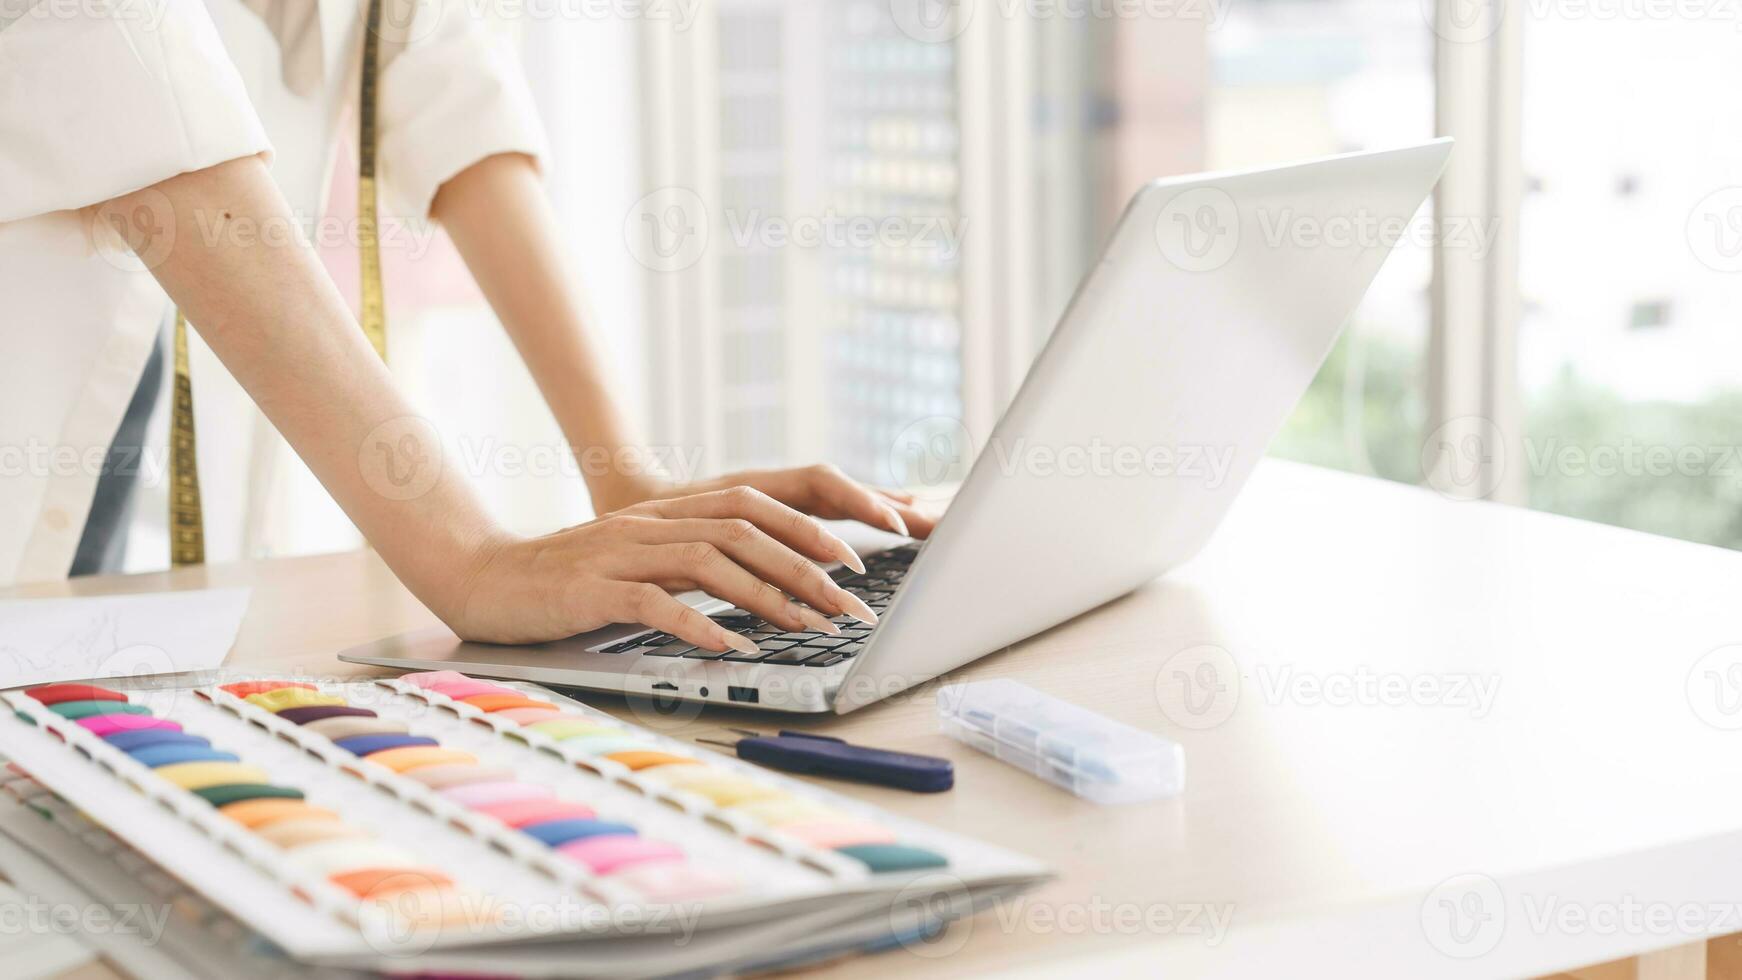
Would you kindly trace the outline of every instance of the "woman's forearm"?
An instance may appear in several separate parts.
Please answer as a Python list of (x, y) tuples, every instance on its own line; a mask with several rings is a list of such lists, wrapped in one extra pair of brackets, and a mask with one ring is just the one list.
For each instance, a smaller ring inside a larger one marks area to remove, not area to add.
[[(813, 563), (854, 560), (851, 549), (812, 519), (759, 492), (741, 486), (645, 502), (587, 524), (531, 539), (508, 535), (489, 521), (456, 467), (443, 465), (439, 435), (406, 404), (311, 251), (303, 244), (288, 207), (260, 160), (251, 158), (180, 176), (98, 207), (97, 222), (122, 232), (209, 344), (412, 592), (464, 638), (497, 642), (538, 642), (576, 635), (610, 623), (644, 623), (716, 652), (755, 653), (755, 644), (672, 597), (667, 590), (703, 589), (788, 630), (840, 631), (827, 617), (849, 616), (873, 624), (876, 614)], [(576, 329), (570, 339), (533, 330), (534, 357), (576, 357), (596, 381), (597, 365)], [(587, 382), (577, 400), (588, 433), (615, 433), (616, 419), (602, 384)], [(573, 315), (560, 300), (547, 306), (500, 297), (515, 319)], [(523, 280), (510, 269), (491, 267), (492, 289), (513, 291)], [(529, 206), (513, 179), (499, 207), (512, 212)], [(556, 248), (552, 241), (511, 252), (517, 262)], [(555, 276), (554, 266), (533, 276)]]
[[(647, 475), (637, 467), (649, 462), (613, 392), (604, 363), (590, 336), (591, 318), (575, 271), (570, 268), (550, 204), (531, 160), (517, 153), (488, 157), (442, 184), (431, 213), (443, 224), (523, 358), (575, 453), (592, 453), (582, 471), (600, 513), (640, 500), (636, 487)], [(636, 466), (619, 467), (620, 453), (628, 449)], [(594, 459), (612, 461), (610, 466), (591, 465)]]
[(101, 206), (98, 220), (124, 233), (202, 337), (407, 586), (439, 615), (452, 616), (465, 604), (467, 570), (481, 566), (503, 538), (455, 467), (443, 465), (439, 435), (401, 396), (328, 276), (304, 241), (287, 204), (261, 159), (246, 158), (178, 177)]

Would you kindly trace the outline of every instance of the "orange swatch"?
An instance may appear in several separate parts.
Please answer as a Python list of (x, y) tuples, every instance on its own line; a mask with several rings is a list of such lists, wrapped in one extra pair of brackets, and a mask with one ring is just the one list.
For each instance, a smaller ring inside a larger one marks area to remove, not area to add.
[(439, 871), (421, 868), (365, 868), (334, 874), (327, 880), (361, 898), (377, 898), (403, 891), (444, 888), (453, 885), (452, 879)]
[(485, 712), (492, 712), (514, 708), (555, 708), (548, 702), (539, 701), (519, 694), (508, 694), (493, 693), (475, 695), (459, 699), (464, 703), (474, 706)]
[(609, 754), (603, 757), (617, 762), (633, 770), (639, 770), (656, 766), (680, 764), (699, 764), (698, 760), (661, 751), (647, 750), (632, 750)]
[(309, 804), (301, 800), (278, 798), (258, 798), (228, 804), (219, 808), (219, 813), (250, 829), (287, 819), (310, 819), (339, 820), (337, 814), (330, 810)]

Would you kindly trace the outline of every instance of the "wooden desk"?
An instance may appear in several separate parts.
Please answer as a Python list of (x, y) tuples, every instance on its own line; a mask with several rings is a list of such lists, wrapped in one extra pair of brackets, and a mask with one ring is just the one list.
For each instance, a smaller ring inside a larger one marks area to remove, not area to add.
[[(1742, 582), (1742, 555), (1488, 504), (1449, 502), (1429, 492), (1295, 465), (1266, 463), (1203, 557), (1163, 581), (955, 673), (955, 678), (1014, 677), (1185, 744), (1189, 787), (1180, 800), (1106, 809), (1084, 802), (937, 735), (931, 686), (837, 719), (792, 722), (867, 743), (949, 756), (958, 764), (958, 788), (935, 797), (853, 788), (875, 804), (1046, 859), (1061, 875), (1055, 884), (961, 923), (928, 948), (844, 961), (825, 971), (836, 976), (882, 976), (895, 969), (944, 976), (974, 971), (1159, 973), (1181, 976), (1478, 976), (1543, 974), (1663, 950), (1604, 975), (1695, 976), (1735, 955), (1735, 941), (1703, 942), (1742, 926), (1742, 666)], [(23, 588), (5, 594), (38, 596), (250, 583), (257, 591), (230, 664), (333, 676), (360, 672), (333, 659), (334, 651), (431, 622), (372, 555), (347, 554)], [(725, 709), (665, 716), (603, 696), (594, 703), (682, 737), (731, 725), (769, 725), (767, 717)]]

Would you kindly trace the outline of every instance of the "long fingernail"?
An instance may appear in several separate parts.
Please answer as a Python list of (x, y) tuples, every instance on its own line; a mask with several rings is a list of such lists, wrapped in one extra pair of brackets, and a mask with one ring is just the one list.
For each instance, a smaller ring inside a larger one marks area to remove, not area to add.
[(860, 599), (851, 593), (844, 590), (836, 589), (836, 597), (843, 607), (845, 613), (867, 625), (874, 625), (877, 621), (877, 615)]
[(794, 604), (795, 615), (811, 629), (833, 635), (839, 635), (841, 631), (839, 627), (816, 611), (807, 607)]
[(911, 536), (901, 515), (893, 508), (884, 505), (882, 509), (894, 532), (904, 537)]
[(849, 545), (837, 538), (829, 536), (829, 547), (839, 561), (858, 574), (864, 574), (866, 570), (864, 563)]
[(757, 646), (747, 638), (739, 634), (727, 632), (723, 634), (723, 642), (729, 647), (747, 655), (755, 655), (761, 652)]

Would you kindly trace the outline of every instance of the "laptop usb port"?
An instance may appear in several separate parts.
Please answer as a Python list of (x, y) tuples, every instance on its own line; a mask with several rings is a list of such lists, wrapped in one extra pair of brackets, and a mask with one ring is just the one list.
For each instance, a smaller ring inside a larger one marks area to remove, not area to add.
[(759, 703), (759, 690), (755, 688), (736, 686), (728, 686), (728, 699), (735, 702), (754, 703)]

